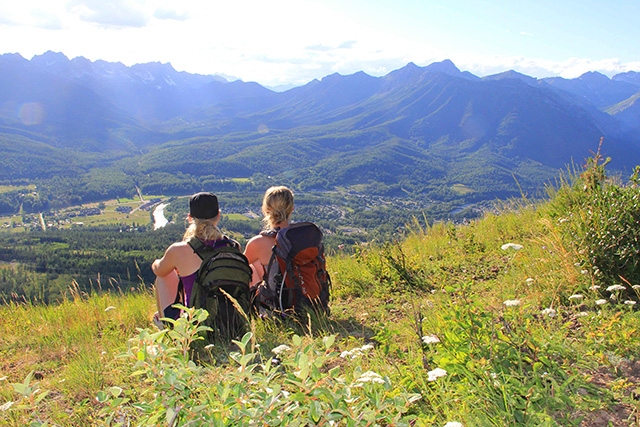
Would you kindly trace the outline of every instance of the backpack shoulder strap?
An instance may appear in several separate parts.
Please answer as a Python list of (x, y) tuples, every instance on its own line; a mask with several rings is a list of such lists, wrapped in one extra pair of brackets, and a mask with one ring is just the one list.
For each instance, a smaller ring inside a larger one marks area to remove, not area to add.
[(274, 237), (277, 235), (281, 228), (280, 227), (276, 227), (276, 228), (268, 230), (264, 230), (259, 233), (262, 236), (270, 237)]
[[(229, 246), (239, 250), (241, 250), (241, 246), (240, 243), (235, 240), (228, 237), (225, 234), (222, 240), (226, 242), (226, 246)], [(218, 245), (215, 246), (218, 247)]]
[(200, 239), (194, 236), (187, 242), (194, 252), (196, 254), (203, 260), (204, 260), (204, 258), (202, 254), (203, 248), (207, 247), (206, 246)]
[(236, 241), (225, 235), (212, 246), (207, 245), (201, 240), (197, 237), (192, 237), (188, 242), (189, 245), (198, 256), (199, 256), (203, 261), (205, 257), (203, 253), (213, 251), (222, 247), (232, 247), (239, 250), (241, 249), (241, 245)]

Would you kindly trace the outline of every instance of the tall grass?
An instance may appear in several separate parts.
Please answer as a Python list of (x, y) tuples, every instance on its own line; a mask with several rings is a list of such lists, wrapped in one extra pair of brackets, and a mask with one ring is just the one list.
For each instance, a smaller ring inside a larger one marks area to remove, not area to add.
[[(639, 425), (637, 393), (640, 316), (637, 310), (637, 283), (619, 273), (617, 262), (594, 265), (590, 252), (619, 261), (621, 252), (587, 237), (588, 229), (607, 229), (613, 222), (590, 220), (605, 217), (610, 207), (623, 208), (618, 201), (639, 196), (637, 186), (608, 182), (597, 161), (591, 164), (596, 180), (580, 171), (550, 190), (550, 202), (511, 201), (479, 220), (464, 224), (435, 223), (425, 227), (414, 225), (402, 241), (359, 246), (352, 255), (338, 254), (327, 260), (334, 286), (330, 316), (292, 320), (252, 319), (251, 334), (231, 345), (200, 349), (210, 354), (195, 365), (189, 351), (201, 313), (193, 313), (170, 332), (147, 329), (154, 303), (149, 292), (87, 296), (75, 295), (57, 307), (14, 303), (0, 308), (0, 343), (1, 347), (0, 422), (11, 426), (40, 421), (64, 425), (443, 425), (486, 426), (600, 426), (605, 419), (612, 425)], [(638, 208), (627, 203), (628, 212), (613, 214), (632, 217)]]

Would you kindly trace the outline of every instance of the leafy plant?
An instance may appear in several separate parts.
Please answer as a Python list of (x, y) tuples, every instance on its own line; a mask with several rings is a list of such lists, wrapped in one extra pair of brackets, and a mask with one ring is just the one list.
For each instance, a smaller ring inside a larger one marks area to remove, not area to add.
[(188, 357), (191, 344), (202, 328), (199, 324), (207, 315), (206, 311), (186, 309), (186, 316), (176, 321), (173, 329), (153, 333), (142, 329), (123, 358), (133, 361), (135, 370), (132, 375), (141, 379), (146, 386), (144, 390), (127, 392), (113, 387), (99, 393), (98, 400), (105, 405), (101, 412), (104, 425), (123, 425), (133, 420), (139, 425), (226, 425), (230, 426), (253, 425), (324, 425), (343, 424), (351, 426), (376, 424), (391, 425), (410, 425), (405, 416), (411, 405), (421, 397), (392, 386), (390, 379), (370, 371), (363, 372), (359, 367), (348, 373), (334, 363), (339, 355), (332, 350), (336, 336), (326, 336), (319, 342), (304, 342), (303, 338), (295, 335), (291, 341), (294, 348), (284, 345), (274, 349), (277, 357), (264, 359), (252, 344), (252, 334), (248, 333), (239, 341), (233, 341), (239, 351), (229, 353), (230, 361), (237, 366), (233, 370), (197, 365)]

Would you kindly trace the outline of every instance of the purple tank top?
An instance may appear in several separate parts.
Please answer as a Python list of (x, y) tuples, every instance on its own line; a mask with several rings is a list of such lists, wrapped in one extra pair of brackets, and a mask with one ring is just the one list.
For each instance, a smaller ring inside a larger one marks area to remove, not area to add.
[(197, 272), (197, 271), (189, 275), (185, 276), (179, 276), (183, 286), (185, 301), (182, 303), (186, 306), (188, 306), (191, 299), (191, 295), (194, 283), (195, 283)]

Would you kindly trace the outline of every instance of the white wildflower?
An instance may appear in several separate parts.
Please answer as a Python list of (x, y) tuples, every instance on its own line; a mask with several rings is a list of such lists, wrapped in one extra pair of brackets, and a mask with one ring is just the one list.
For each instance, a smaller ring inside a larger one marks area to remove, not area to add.
[(587, 274), (588, 272), (588, 270), (583, 270), (585, 269), (581, 270), (581, 274)]
[(108, 306), (104, 311), (106, 312), (116, 309), (116, 307), (112, 306)]
[(624, 290), (626, 289), (625, 286), (619, 285), (612, 285), (605, 289), (609, 292), (612, 292), (620, 290)]
[(214, 346), (214, 344), (209, 344), (205, 346), (204, 349), (208, 349), (206, 350), (213, 348)]
[(291, 350), (292, 349), (288, 346), (284, 344), (276, 347), (271, 350), (273, 353), (278, 355)]
[(146, 349), (147, 353), (153, 356), (157, 356), (159, 353), (159, 346), (155, 345), (150, 345), (146, 347)]
[(640, 289), (640, 285), (633, 285), (632, 288), (633, 289), (635, 290)]
[(631, 300), (627, 300), (623, 302), (625, 303), (624, 304), (633, 306), (634, 304), (635, 306), (636, 302)]
[(489, 374), (493, 380), (493, 385), (497, 387), (499, 387), (501, 384), (499, 380), (498, 382), (498, 374), (493, 372), (492, 372)]
[(374, 372), (370, 371), (368, 371), (364, 373), (355, 381), (358, 382), (362, 382), (360, 383), (368, 382), (383, 383), (385, 382), (383, 378), (378, 374)]
[(440, 340), (437, 336), (432, 334), (433, 335), (427, 335), (422, 337), (422, 341), (426, 344), (435, 344), (440, 342)]
[(513, 306), (517, 306), (520, 305), (520, 300), (514, 299), (516, 300), (505, 300), (503, 303), (504, 305), (509, 307)]
[(4, 377), (0, 377), (0, 381), (8, 380), (6, 379), (9, 377), (5, 376), (2, 376)]
[(557, 313), (555, 309), (551, 308), (547, 308), (543, 310), (542, 309), (541, 314), (550, 317), (554, 317), (556, 314)]
[(578, 318), (580, 317), (584, 317), (589, 315), (589, 313), (585, 312), (580, 312), (578, 313), (574, 316)]
[(355, 348), (349, 351), (343, 351), (340, 355), (341, 358), (351, 357), (351, 359), (354, 359), (362, 355), (367, 351), (374, 348), (375, 347), (371, 344), (367, 344), (363, 346), (358, 348)]
[(588, 288), (591, 289), (589, 290), (595, 291), (601, 288), (602, 287), (598, 285), (594, 285)]
[(607, 300), (605, 299), (599, 299), (594, 302), (598, 305), (602, 305), (607, 303)]
[(501, 246), (501, 249), (506, 251), (506, 250), (510, 249), (519, 250), (523, 248), (523, 246), (518, 244), (512, 243), (506, 243)]
[(9, 401), (4, 404), (0, 406), (0, 411), (2, 411), (4, 412), (10, 409), (10, 408), (14, 403), (13, 401)]
[(579, 299), (582, 299), (583, 297), (584, 296), (579, 294), (575, 294), (568, 297), (569, 300)]
[(439, 368), (437, 368), (433, 370), (428, 372), (428, 381), (435, 381), (437, 378), (446, 376), (447, 375), (447, 371), (443, 369)]
[(463, 424), (459, 422), (455, 421), (449, 421), (443, 426), (446, 427), (463, 427)]
[(530, 284), (536, 280), (532, 278), (528, 278), (524, 281), (529, 284)]

